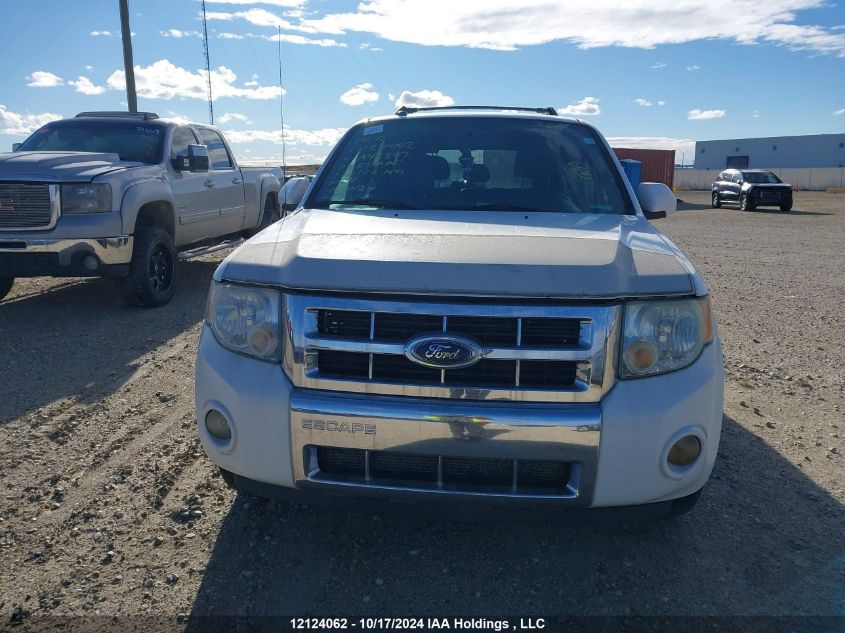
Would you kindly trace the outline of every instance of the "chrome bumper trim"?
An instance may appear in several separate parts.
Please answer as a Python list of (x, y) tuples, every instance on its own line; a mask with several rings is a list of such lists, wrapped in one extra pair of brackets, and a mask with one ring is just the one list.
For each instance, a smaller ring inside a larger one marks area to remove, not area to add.
[(520, 404), (414, 399), (385, 396), (366, 396), (295, 389), (291, 398), (291, 430), (294, 476), (297, 485), (392, 490), (398, 492), (525, 498), (531, 495), (400, 488), (376, 484), (347, 483), (323, 479), (314, 470), (310, 446), (329, 446), (439, 456), (518, 460), (546, 460), (571, 462), (577, 466), (567, 494), (553, 497), (565, 505), (586, 506), (591, 502), (595, 483), (601, 423), (601, 411), (598, 405)]
[(59, 253), (60, 264), (65, 265), (70, 264), (73, 256), (80, 252), (86, 252), (96, 256), (104, 265), (125, 264), (131, 261), (134, 240), (132, 236), (119, 236), (108, 238), (82, 239), (73, 238), (60, 239), (7, 239), (0, 237), (0, 253)]

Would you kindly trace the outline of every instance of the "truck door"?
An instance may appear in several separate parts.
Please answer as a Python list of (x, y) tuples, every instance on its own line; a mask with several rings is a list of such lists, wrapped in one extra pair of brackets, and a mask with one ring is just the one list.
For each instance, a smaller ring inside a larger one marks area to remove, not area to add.
[(179, 246), (203, 239), (206, 230), (203, 225), (218, 217), (217, 208), (208, 208), (205, 194), (206, 190), (204, 183), (209, 174), (193, 172), (183, 169), (177, 169), (173, 166), (177, 156), (186, 156), (188, 152), (188, 145), (201, 143), (191, 128), (184, 126), (174, 129), (171, 140), (169, 176), (176, 206), (176, 215), (175, 244)]
[(204, 183), (215, 203), (216, 207), (219, 211), (219, 219), (216, 223), (214, 235), (219, 236), (240, 231), (243, 226), (245, 211), (245, 199), (243, 182), (240, 171), (237, 167), (221, 135), (215, 130), (203, 127), (198, 129), (202, 144), (207, 145), (209, 156), (210, 170)]

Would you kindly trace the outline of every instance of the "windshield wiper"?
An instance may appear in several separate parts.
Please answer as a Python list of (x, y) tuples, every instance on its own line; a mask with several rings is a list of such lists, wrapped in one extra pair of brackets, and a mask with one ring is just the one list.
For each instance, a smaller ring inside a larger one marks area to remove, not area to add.
[(466, 205), (445, 206), (433, 207), (439, 209), (464, 210), (483, 210), (529, 212), (554, 212), (548, 209), (523, 206), (516, 204), (499, 203), (489, 202), (474, 203), (476, 204)]
[(412, 210), (419, 209), (403, 203), (390, 200), (373, 198), (360, 198), (362, 199), (342, 200), (330, 200), (320, 204), (325, 206), (336, 205), (359, 206), (369, 206), (379, 208), (386, 208)]

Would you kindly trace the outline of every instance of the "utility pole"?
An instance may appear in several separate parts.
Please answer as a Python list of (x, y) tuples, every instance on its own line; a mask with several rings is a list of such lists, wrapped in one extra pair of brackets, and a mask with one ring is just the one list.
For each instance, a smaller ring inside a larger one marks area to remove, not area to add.
[(209, 108), (209, 114), (210, 124), (214, 125), (213, 97), (212, 92), (212, 85), (208, 44), (208, 39), (206, 13), (206, 7), (205, 0), (202, 0), (201, 6), (203, 31), (203, 41), (204, 55), (206, 64), (207, 76), (207, 92)]
[(129, 22), (128, 0), (119, 0), (122, 39), (125, 74), (125, 79), (127, 95), (127, 102), (129, 111), (134, 113), (138, 111), (132, 50), (131, 33)]

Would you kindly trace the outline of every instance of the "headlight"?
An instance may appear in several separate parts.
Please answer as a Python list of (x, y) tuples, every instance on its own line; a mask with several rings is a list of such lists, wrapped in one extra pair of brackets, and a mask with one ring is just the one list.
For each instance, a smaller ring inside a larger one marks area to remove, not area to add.
[(110, 184), (72, 184), (60, 186), (61, 213), (65, 214), (82, 214), (108, 212), (112, 210), (112, 192)]
[(206, 319), (217, 341), (223, 346), (233, 351), (256, 357), (263, 360), (276, 362), (280, 360), (281, 343), (280, 332), (281, 296), (278, 291), (262, 288), (225, 283), (213, 282), (211, 289), (207, 308)]
[(701, 299), (690, 299), (640, 302), (627, 304), (625, 308), (620, 376), (624, 378), (643, 377), (673, 371), (686, 367), (697, 359), (704, 345), (713, 339), (713, 329), (709, 297)]

